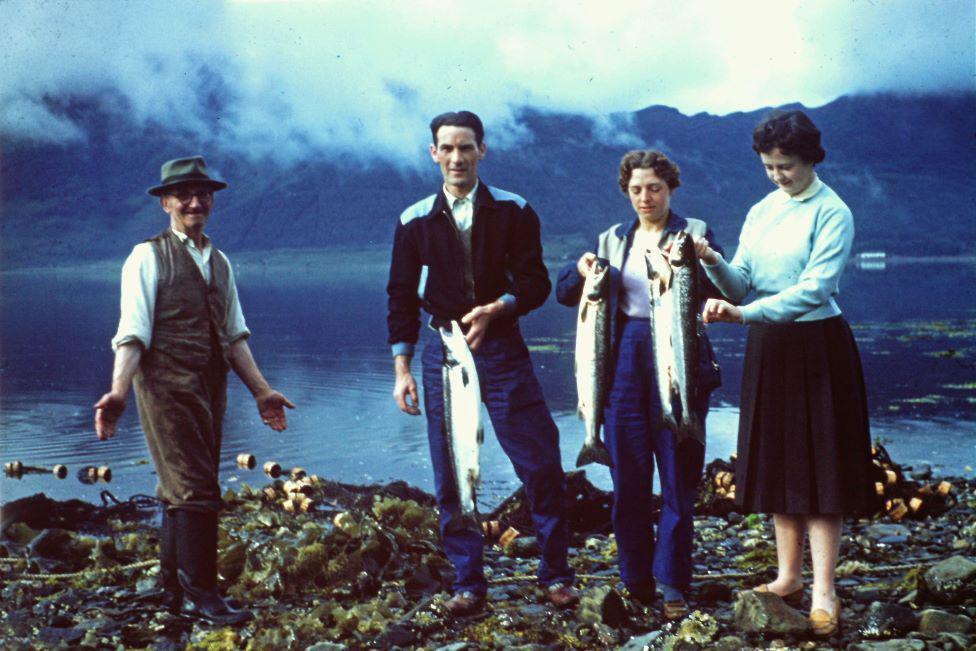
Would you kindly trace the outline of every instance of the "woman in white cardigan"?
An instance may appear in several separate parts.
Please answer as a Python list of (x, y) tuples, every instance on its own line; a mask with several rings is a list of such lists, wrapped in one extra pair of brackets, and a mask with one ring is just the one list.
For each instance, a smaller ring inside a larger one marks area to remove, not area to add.
[[(777, 579), (755, 589), (779, 594), (792, 605), (799, 605), (804, 591), (801, 569), (805, 534), (809, 535), (813, 569), (810, 621), (815, 635), (828, 637), (839, 630), (841, 605), (833, 589), (843, 515), (874, 510), (876, 501), (870, 478), (870, 437), (862, 369), (856, 343), (836, 301), (840, 278), (851, 252), (854, 230), (852, 212), (833, 190), (820, 180), (813, 168), (825, 158), (818, 129), (802, 111), (775, 112), (754, 130), (753, 146), (776, 189), (752, 207), (745, 220), (736, 254), (729, 264), (702, 239), (696, 242), (707, 275), (729, 300), (709, 299), (702, 314), (705, 321), (749, 324), (742, 390), (736, 477), (736, 502), (747, 511), (774, 513), (778, 563)], [(753, 291), (757, 297), (750, 304), (738, 306)]]

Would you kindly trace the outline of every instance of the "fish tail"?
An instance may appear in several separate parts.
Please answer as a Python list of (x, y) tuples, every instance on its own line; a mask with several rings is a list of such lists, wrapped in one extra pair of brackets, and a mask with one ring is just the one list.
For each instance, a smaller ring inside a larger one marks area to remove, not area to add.
[(482, 529), (479, 516), (476, 510), (469, 512), (459, 511), (456, 516), (452, 518), (445, 528), (446, 532), (477, 531), (481, 533)]
[(598, 441), (593, 445), (589, 446), (584, 446), (579, 453), (576, 463), (576, 467), (581, 467), (588, 464), (595, 463), (601, 464), (612, 468), (613, 464), (609, 452), (602, 442)]

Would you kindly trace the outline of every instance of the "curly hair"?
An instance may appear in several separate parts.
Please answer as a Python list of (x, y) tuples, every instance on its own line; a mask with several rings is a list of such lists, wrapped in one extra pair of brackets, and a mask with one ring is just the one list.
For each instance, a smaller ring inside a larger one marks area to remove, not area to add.
[(624, 194), (628, 194), (628, 188), (633, 170), (642, 168), (653, 170), (655, 174), (665, 182), (672, 191), (680, 186), (680, 168), (661, 152), (654, 150), (634, 150), (626, 153), (621, 160), (619, 167), (619, 187)]
[(757, 154), (768, 153), (777, 148), (787, 156), (797, 156), (806, 163), (815, 165), (825, 159), (826, 153), (821, 144), (821, 133), (809, 117), (799, 110), (775, 111), (756, 127), (753, 133), (753, 149)]

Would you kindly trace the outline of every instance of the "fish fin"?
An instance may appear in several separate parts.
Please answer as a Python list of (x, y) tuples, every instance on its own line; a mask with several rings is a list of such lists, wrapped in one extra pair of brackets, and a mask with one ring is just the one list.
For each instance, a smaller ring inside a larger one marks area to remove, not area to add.
[(609, 452), (601, 441), (597, 441), (597, 443), (591, 446), (584, 446), (579, 453), (576, 463), (576, 467), (580, 467), (592, 463), (598, 463), (612, 468), (613, 464)]

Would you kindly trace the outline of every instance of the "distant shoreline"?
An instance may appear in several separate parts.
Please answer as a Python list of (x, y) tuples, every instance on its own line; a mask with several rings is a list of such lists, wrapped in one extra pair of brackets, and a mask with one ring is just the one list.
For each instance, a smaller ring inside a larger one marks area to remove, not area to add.
[[(326, 272), (331, 266), (341, 266), (345, 273), (358, 270), (373, 270), (388, 267), (390, 251), (389, 246), (380, 246), (301, 249), (278, 249), (267, 251), (238, 251), (229, 254), (236, 275), (240, 277), (280, 270), (293, 270), (297, 268), (313, 268)], [(81, 278), (102, 278), (118, 276), (125, 259), (85, 262), (72, 262), (61, 265), (49, 265), (8, 269), (0, 269), (0, 276), (49, 275), (53, 276), (68, 274)], [(889, 255), (880, 259), (870, 258), (864, 259), (852, 256), (848, 264), (855, 267), (862, 264), (891, 266), (915, 263), (932, 264), (976, 264), (976, 255), (943, 255), (921, 256)], [(561, 251), (559, 246), (549, 246), (545, 256), (545, 262), (552, 273), (568, 261), (574, 253), (569, 251)]]

